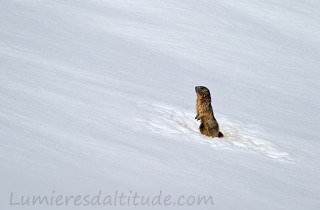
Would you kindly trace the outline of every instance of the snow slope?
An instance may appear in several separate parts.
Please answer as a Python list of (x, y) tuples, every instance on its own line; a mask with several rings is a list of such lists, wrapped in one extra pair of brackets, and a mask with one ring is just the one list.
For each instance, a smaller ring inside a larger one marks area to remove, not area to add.
[[(148, 195), (157, 194), (160, 190), (171, 195), (213, 195), (214, 206), (202, 205), (193, 209), (205, 209), (315, 210), (320, 208), (320, 145), (319, 141), (320, 38), (320, 2), (311, 0), (212, 1), (126, 0), (40, 0), (36, 1), (2, 0), (0, 4), (0, 149), (1, 171), (0, 209), (47, 209), (42, 206), (10, 206), (10, 192), (17, 197), (24, 195), (49, 195), (53, 190), (61, 194), (93, 194), (100, 190), (111, 194), (117, 190), (125, 192), (133, 191)], [(205, 85), (212, 91), (214, 113), (226, 138), (214, 139), (201, 136), (198, 131), (199, 122), (195, 122), (195, 93), (193, 87), (197, 85)], [(125, 206), (120, 209), (188, 209), (188, 207), (170, 206)], [(104, 206), (85, 207), (81, 206), (54, 206), (50, 209), (109, 209)]]

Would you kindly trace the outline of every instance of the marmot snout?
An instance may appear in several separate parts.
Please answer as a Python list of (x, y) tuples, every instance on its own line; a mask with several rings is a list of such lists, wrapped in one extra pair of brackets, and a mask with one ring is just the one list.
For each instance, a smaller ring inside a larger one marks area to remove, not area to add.
[(195, 90), (197, 94), (196, 111), (196, 115), (195, 119), (200, 120), (201, 122), (200, 127), (199, 125), (200, 132), (204, 135), (212, 137), (223, 137), (223, 135), (219, 130), (219, 126), (214, 116), (213, 110), (211, 104), (211, 95), (209, 89), (203, 86), (197, 86), (196, 85)]

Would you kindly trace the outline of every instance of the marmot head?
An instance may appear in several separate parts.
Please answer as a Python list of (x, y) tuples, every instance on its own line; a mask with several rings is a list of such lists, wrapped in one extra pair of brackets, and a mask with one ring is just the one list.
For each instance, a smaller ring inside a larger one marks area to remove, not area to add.
[(195, 89), (196, 92), (198, 97), (200, 97), (200, 99), (207, 99), (211, 100), (211, 97), (209, 89), (203, 86), (196, 86)]

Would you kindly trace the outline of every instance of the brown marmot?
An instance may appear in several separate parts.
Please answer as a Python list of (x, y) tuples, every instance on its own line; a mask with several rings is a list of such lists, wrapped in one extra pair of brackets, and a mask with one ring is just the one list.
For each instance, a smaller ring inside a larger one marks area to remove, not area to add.
[(211, 104), (211, 97), (209, 89), (203, 86), (196, 86), (195, 89), (197, 96), (196, 111), (196, 115), (195, 119), (200, 120), (201, 120), (201, 123), (199, 127), (201, 133), (204, 135), (211, 137), (223, 137), (223, 135), (219, 130), (219, 126), (214, 116), (213, 110)]

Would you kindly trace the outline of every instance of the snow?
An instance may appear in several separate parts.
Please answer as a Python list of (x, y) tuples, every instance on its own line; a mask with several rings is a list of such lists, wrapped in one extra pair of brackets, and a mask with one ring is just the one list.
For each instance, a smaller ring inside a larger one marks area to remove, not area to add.
[[(320, 37), (320, 2), (308, 0), (214, 1), (207, 0), (191, 1), (141, 0), (137, 1), (89, 0), (40, 0), (36, 1), (4, 0), (0, 2), (0, 143), (1, 176), (0, 209), (89, 209), (84, 206), (10, 206), (10, 193), (13, 192), (16, 200), (23, 195), (51, 195), (54, 190), (58, 194), (95, 194), (100, 190), (106, 194), (135, 191), (145, 195), (153, 195), (161, 191), (172, 196), (185, 195), (212, 195), (215, 205), (187, 206), (133, 206), (115, 207), (121, 209), (260, 209), (272, 210), (293, 209), (320, 209), (320, 166), (319, 142)], [(213, 99), (212, 105), (221, 128), (226, 137), (222, 139), (210, 138), (200, 135), (198, 130), (199, 122), (194, 120), (196, 96), (194, 90), (195, 85), (204, 85), (210, 89)], [(106, 210), (107, 206), (94, 206), (89, 208)]]

